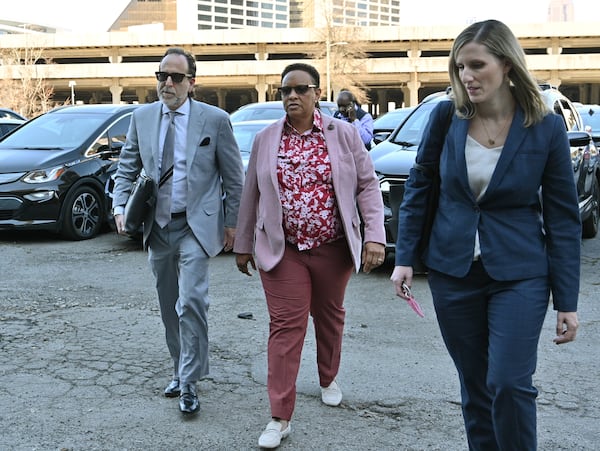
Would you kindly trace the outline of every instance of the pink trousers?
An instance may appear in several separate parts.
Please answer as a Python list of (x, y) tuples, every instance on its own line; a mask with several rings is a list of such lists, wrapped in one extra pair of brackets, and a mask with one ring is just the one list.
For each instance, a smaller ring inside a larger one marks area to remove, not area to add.
[(326, 387), (334, 380), (339, 370), (345, 313), (343, 305), (345, 290), (353, 269), (352, 259), (345, 239), (341, 239), (310, 250), (300, 252), (295, 246), (287, 245), (281, 262), (269, 272), (260, 271), (270, 317), (270, 330), (268, 344), (268, 376), (267, 385), (272, 417), (286, 420), (290, 420), (293, 414), (296, 396), (296, 382), (301, 359), (301, 354), (306, 333), (309, 312), (313, 319), (316, 341), (317, 362), (320, 386)]

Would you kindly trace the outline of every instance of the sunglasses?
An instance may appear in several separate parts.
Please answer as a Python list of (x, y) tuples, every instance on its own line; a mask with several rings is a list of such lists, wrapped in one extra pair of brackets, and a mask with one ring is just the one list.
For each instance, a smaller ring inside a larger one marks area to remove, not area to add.
[(317, 88), (317, 85), (311, 84), (309, 85), (286, 86), (283, 86), (279, 88), (278, 89), (282, 96), (289, 96), (293, 89), (298, 95), (302, 95), (306, 94), (309, 88)]
[(190, 74), (174, 73), (158, 71), (156, 73), (155, 71), (156, 79), (161, 82), (166, 82), (169, 77), (170, 77), (173, 83), (180, 83), (182, 82), (184, 78), (190, 78), (193, 76)]

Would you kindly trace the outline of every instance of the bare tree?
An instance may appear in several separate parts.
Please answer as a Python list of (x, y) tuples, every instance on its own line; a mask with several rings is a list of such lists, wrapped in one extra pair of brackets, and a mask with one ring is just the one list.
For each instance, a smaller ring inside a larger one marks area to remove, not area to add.
[(2, 65), (12, 67), (12, 78), (0, 80), (0, 105), (14, 110), (26, 117), (31, 118), (48, 111), (54, 105), (51, 101), (53, 94), (53, 88), (42, 78), (37, 75), (37, 65), (50, 63), (43, 58), (43, 49), (30, 47), (24, 48), (8, 48), (0, 49), (0, 56)]
[[(319, 71), (331, 80), (332, 90), (346, 89), (352, 92), (359, 103), (365, 103), (369, 101), (364, 84), (360, 80), (359, 75), (367, 72), (364, 63), (367, 56), (365, 42), (358, 39), (360, 27), (347, 25), (341, 26), (335, 24), (330, 1), (325, 8), (325, 28), (317, 28), (318, 38), (322, 42), (315, 52), (309, 53), (309, 57), (321, 61)], [(323, 92), (329, 97), (332, 92), (326, 93), (329, 87), (322, 83)], [(329, 60), (329, 67), (327, 67), (327, 60)]]

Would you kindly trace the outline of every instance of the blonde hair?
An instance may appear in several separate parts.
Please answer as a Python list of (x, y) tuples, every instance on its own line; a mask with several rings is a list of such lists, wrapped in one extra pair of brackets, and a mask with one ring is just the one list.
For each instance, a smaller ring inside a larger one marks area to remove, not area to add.
[(543, 101), (538, 84), (527, 69), (524, 52), (516, 37), (504, 23), (496, 20), (488, 20), (472, 24), (460, 33), (455, 40), (452, 47), (449, 60), (449, 73), (455, 105), (459, 115), (465, 118), (472, 118), (475, 113), (475, 108), (469, 98), (465, 87), (460, 79), (459, 70), (456, 60), (457, 55), (464, 45), (474, 42), (485, 46), (491, 54), (511, 65), (511, 69), (507, 74), (515, 100), (525, 113), (524, 126), (528, 127), (541, 121), (546, 114), (550, 111)]

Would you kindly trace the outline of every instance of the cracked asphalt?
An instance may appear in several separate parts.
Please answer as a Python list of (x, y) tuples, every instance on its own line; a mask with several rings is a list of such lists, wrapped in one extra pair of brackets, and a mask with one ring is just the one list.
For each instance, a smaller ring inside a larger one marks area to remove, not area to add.
[[(0, 233), (0, 450), (256, 450), (258, 436), (270, 418), (265, 384), (268, 317), (258, 274), (250, 279), (237, 272), (232, 254), (223, 254), (211, 260), (211, 306), (209, 311), (210, 375), (198, 383), (201, 412), (191, 419), (181, 417), (175, 400), (161, 396), (170, 374), (170, 364), (146, 255), (135, 241), (108, 232), (91, 241), (67, 242), (45, 233)], [(339, 381), (345, 397), (339, 409), (320, 404), (312, 328), (307, 335), (298, 384), (298, 397), (290, 437), (283, 442), (280, 450), (467, 450), (463, 431), (456, 374), (439, 334), (425, 277), (418, 278), (412, 287), (426, 314), (422, 320), (394, 296), (389, 277), (392, 262), (370, 274), (353, 275), (346, 296), (347, 320)], [(599, 385), (600, 319), (600, 238), (582, 241), (582, 280), (579, 312), (581, 325), (577, 341), (561, 347), (552, 344), (555, 315), (550, 309), (539, 346), (539, 362), (535, 382), (539, 390), (538, 429), (539, 450), (598, 450), (600, 407)], [(238, 313), (252, 312), (252, 319), (239, 319)]]

